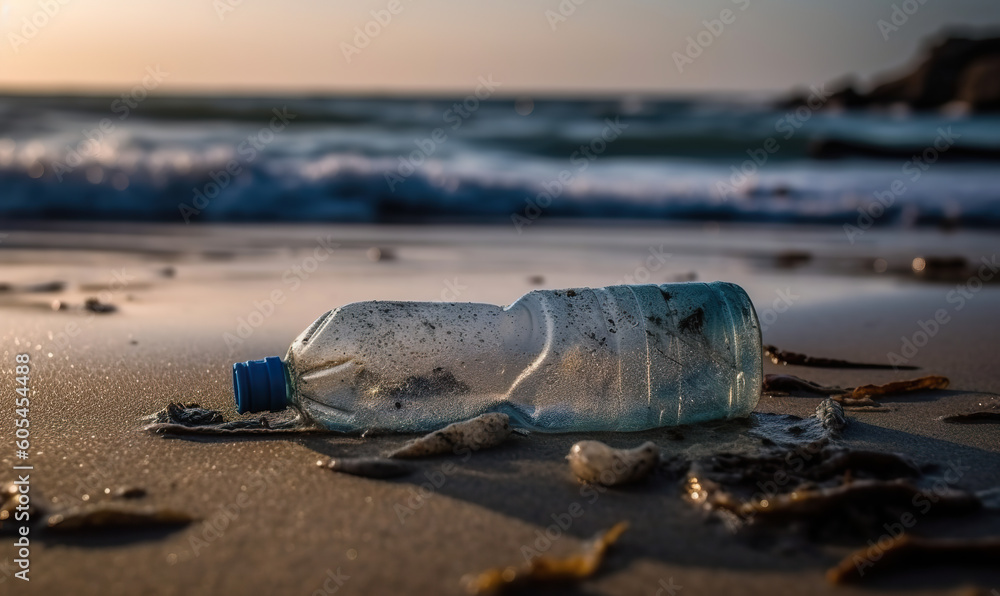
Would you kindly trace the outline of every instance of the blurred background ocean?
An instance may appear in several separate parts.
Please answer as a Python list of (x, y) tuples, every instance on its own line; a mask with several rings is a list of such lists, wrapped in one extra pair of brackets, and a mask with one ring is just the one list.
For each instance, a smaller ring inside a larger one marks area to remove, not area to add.
[(875, 226), (1000, 226), (1000, 115), (959, 110), (913, 111), (902, 105), (867, 110), (822, 109), (745, 97), (704, 95), (669, 98), (634, 96), (609, 99), (497, 98), (482, 84), (475, 94), (449, 97), (275, 96), (258, 97), (157, 95), (139, 86), (120, 96), (9, 95), (0, 98), (0, 217), (7, 219), (135, 220), (165, 222), (488, 222), (526, 225), (539, 217), (653, 220), (727, 220), (858, 225), (866, 212)]

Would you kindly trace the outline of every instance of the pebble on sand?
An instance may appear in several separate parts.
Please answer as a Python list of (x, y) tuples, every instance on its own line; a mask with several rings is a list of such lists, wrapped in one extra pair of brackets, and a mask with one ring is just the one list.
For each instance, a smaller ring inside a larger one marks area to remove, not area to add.
[(577, 477), (585, 482), (611, 486), (639, 481), (649, 475), (659, 461), (659, 450), (653, 442), (647, 442), (633, 449), (615, 449), (601, 442), (589, 440), (579, 442), (573, 445), (567, 458), (571, 469)]

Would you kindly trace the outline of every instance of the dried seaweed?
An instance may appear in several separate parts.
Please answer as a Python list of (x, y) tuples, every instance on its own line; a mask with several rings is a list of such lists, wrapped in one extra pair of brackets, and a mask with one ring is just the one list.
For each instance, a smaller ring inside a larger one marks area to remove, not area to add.
[(920, 538), (902, 533), (883, 546), (881, 542), (856, 551), (847, 556), (836, 566), (827, 571), (826, 576), (828, 582), (835, 585), (860, 582), (882, 572), (918, 567), (923, 568), (930, 565), (973, 565), (994, 568), (1000, 559), (1000, 538), (958, 539)]
[(982, 507), (976, 495), (956, 489), (932, 490), (919, 488), (909, 481), (897, 479), (888, 481), (878, 480), (850, 480), (838, 486), (796, 490), (786, 494), (773, 495), (770, 499), (753, 500), (744, 503), (734, 512), (742, 516), (755, 515), (757, 521), (772, 521), (782, 523), (788, 519), (805, 517), (830, 516), (846, 509), (874, 508), (879, 510), (904, 509), (921, 500), (937, 499), (934, 510), (935, 514), (959, 514), (976, 511)]
[(935, 503), (934, 515), (960, 515), (978, 510), (983, 506), (979, 496), (930, 480), (915, 463), (899, 454), (847, 449), (839, 446), (810, 444), (793, 448), (774, 448), (754, 454), (722, 453), (692, 461), (683, 477), (683, 493), (688, 501), (719, 517), (735, 532), (750, 527), (783, 530), (794, 526), (813, 538), (843, 539), (864, 537), (888, 520), (895, 519), (923, 498)]
[(417, 458), (449, 453), (473, 451), (494, 447), (505, 441), (512, 432), (507, 414), (489, 413), (464, 421), (455, 423), (412, 441), (390, 454), (390, 458)]
[(947, 377), (931, 375), (909, 380), (892, 382), (881, 385), (875, 385), (871, 384), (857, 387), (849, 394), (845, 396), (845, 400), (897, 395), (921, 391), (946, 389), (950, 382)]
[(615, 543), (628, 526), (627, 522), (620, 522), (607, 531), (600, 533), (582, 546), (581, 552), (563, 558), (559, 558), (543, 555), (533, 558), (523, 566), (491, 569), (475, 576), (466, 576), (462, 582), (468, 594), (479, 594), (497, 592), (503, 590), (521, 589), (529, 585), (564, 582), (576, 582), (589, 578), (598, 571), (608, 547)]
[(881, 385), (870, 384), (853, 388), (845, 388), (821, 385), (792, 375), (781, 375), (769, 374), (764, 377), (762, 390), (773, 395), (825, 395), (842, 404), (846, 410), (858, 412), (885, 412), (889, 410), (871, 398), (876, 397), (887, 397), (909, 393), (948, 388), (949, 379), (942, 376), (926, 376), (911, 380), (891, 382)]
[(773, 394), (778, 393), (792, 394), (793, 393), (804, 393), (812, 395), (830, 396), (848, 393), (850, 389), (846, 389), (834, 386), (825, 386), (801, 378), (793, 375), (775, 374), (765, 374), (762, 389), (765, 392)]
[(582, 481), (607, 486), (612, 486), (636, 482), (647, 477), (659, 461), (659, 450), (653, 442), (647, 442), (633, 449), (614, 449), (600, 441), (579, 441), (573, 445), (567, 458), (574, 474)]
[(795, 365), (822, 368), (869, 369), (915, 370), (919, 368), (915, 366), (903, 366), (886, 364), (860, 363), (843, 360), (820, 357), (814, 357), (799, 353), (781, 350), (771, 345), (763, 345), (764, 354), (775, 364), (782, 365)]
[(159, 423), (168, 423), (189, 426), (198, 426), (214, 424), (220, 424), (225, 422), (224, 416), (219, 411), (202, 408), (198, 403), (190, 402), (186, 404), (178, 402), (170, 402), (165, 408), (149, 417)]
[(164, 409), (145, 418), (149, 423), (143, 429), (161, 435), (263, 435), (320, 432), (321, 430), (302, 416), (298, 411), (293, 409), (270, 415), (263, 415), (255, 419), (226, 421), (221, 412), (200, 407), (197, 403), (184, 403), (171, 402)]

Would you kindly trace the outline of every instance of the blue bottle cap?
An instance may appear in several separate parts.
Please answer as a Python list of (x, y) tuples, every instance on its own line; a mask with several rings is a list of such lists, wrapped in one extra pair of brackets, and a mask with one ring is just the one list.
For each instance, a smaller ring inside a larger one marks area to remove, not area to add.
[(278, 411), (287, 408), (288, 398), (285, 365), (279, 357), (269, 357), (262, 360), (252, 360), (245, 362), (238, 362), (233, 364), (233, 377), (234, 391), (238, 412)]

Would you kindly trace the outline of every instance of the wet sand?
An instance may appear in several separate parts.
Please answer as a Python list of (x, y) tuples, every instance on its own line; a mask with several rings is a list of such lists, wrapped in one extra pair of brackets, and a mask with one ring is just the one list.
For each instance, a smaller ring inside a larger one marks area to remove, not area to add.
[[(140, 419), (173, 401), (195, 401), (235, 419), (231, 385), (231, 362), (283, 354), (291, 340), (320, 313), (345, 302), (372, 299), (509, 302), (531, 289), (690, 279), (734, 281), (746, 287), (764, 323), (764, 342), (817, 356), (883, 363), (927, 322), (941, 309), (949, 318), (909, 360), (919, 371), (816, 369), (765, 364), (765, 372), (786, 372), (825, 384), (848, 386), (937, 374), (951, 378), (949, 390), (887, 399), (888, 413), (852, 413), (842, 441), (852, 447), (905, 453), (918, 462), (967, 467), (957, 485), (972, 491), (1000, 486), (1000, 441), (996, 424), (954, 425), (936, 419), (1000, 394), (996, 363), (1000, 284), (970, 284), (980, 258), (996, 255), (997, 239), (989, 234), (869, 231), (853, 246), (839, 230), (706, 227), (566, 227), (541, 223), (519, 236), (511, 228), (303, 227), (139, 227), (134, 225), (5, 230), (0, 253), (0, 336), (6, 387), (13, 386), (15, 353), (31, 355), (32, 498), (49, 510), (110, 499), (104, 489), (142, 487), (144, 504), (183, 511), (201, 520), (180, 529), (32, 534), (30, 586), (0, 571), (4, 593), (160, 594), (327, 593), (354, 594), (404, 593), (459, 594), (462, 575), (522, 562), (522, 546), (560, 555), (623, 519), (632, 525), (611, 550), (600, 574), (568, 592), (632, 594), (704, 593), (856, 593), (860, 589), (828, 586), (823, 574), (856, 544), (789, 548), (745, 543), (683, 502), (676, 482), (660, 474), (640, 485), (588, 492), (572, 476), (564, 458), (573, 442), (592, 437), (623, 448), (653, 440), (667, 455), (711, 451), (741, 439), (747, 426), (730, 424), (626, 434), (530, 435), (467, 458), (443, 457), (414, 462), (414, 475), (378, 481), (317, 468), (320, 458), (385, 454), (413, 437), (164, 438), (142, 431)], [(865, 585), (865, 590), (939, 594), (1000, 587), (1000, 572), (945, 568), (890, 574)], [(926, 536), (1000, 536), (1000, 514), (919, 520), (913, 531)], [(820, 398), (763, 397), (756, 411), (810, 416)], [(584, 511), (548, 545), (538, 536), (576, 505)], [(911, 271), (914, 257), (963, 257), (968, 266), (931, 263), (919, 276)], [(0, 480), (12, 480), (13, 445), (0, 454)], [(100, 315), (82, 307), (89, 296), (118, 308)], [(16, 393), (0, 394), (3, 421), (10, 419)], [(16, 558), (7, 533), (0, 538), (0, 562)], [(31, 285), (62, 281), (64, 289), (46, 288)], [(955, 285), (967, 289), (960, 310)]]

